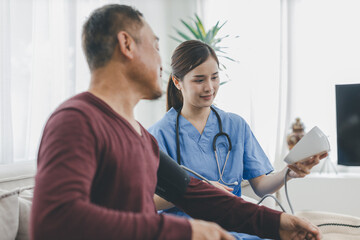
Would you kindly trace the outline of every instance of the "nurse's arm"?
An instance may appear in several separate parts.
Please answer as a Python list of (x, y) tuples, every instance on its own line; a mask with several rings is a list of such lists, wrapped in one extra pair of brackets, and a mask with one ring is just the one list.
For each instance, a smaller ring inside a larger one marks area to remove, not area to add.
[(288, 174), (287, 180), (294, 178), (302, 178), (309, 174), (312, 168), (319, 163), (319, 161), (327, 156), (327, 153), (320, 155), (315, 155), (307, 160), (302, 162), (286, 166), (282, 171), (272, 174), (266, 175), (262, 175), (258, 177), (249, 180), (251, 186), (256, 194), (260, 197), (262, 197), (267, 194), (271, 194), (275, 192), (281, 188), (284, 184), (284, 178), (287, 173), (289, 167), (292, 170)]
[(158, 195), (154, 194), (154, 198), (153, 198), (155, 203), (156, 209), (157, 211), (162, 210), (168, 209), (174, 207), (174, 203), (173, 205), (172, 203), (167, 201), (159, 196)]
[(252, 188), (256, 194), (260, 197), (262, 197), (267, 194), (271, 194), (275, 192), (281, 188), (284, 184), (284, 178), (286, 173), (287, 175), (287, 168), (285, 168), (281, 171), (273, 174), (266, 175), (262, 175), (258, 177), (250, 179), (249, 178), (249, 182)]

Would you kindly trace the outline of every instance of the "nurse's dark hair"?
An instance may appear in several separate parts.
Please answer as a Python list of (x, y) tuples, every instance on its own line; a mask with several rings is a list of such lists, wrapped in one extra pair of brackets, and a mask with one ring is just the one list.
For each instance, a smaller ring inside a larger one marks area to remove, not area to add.
[(172, 77), (174, 77), (179, 81), (183, 81), (184, 76), (189, 72), (197, 67), (207, 60), (210, 56), (214, 58), (219, 66), (219, 62), (215, 52), (210, 46), (203, 42), (195, 40), (190, 40), (182, 43), (176, 48), (172, 56), (171, 61), (171, 66), (172, 72), (169, 78), (167, 89), (167, 111), (173, 107), (176, 111), (183, 107), (183, 99), (181, 91), (177, 89), (173, 82)]
[(90, 70), (92, 71), (98, 68), (105, 66), (111, 58), (118, 43), (117, 34), (121, 31), (126, 31), (137, 42), (139, 41), (137, 31), (144, 25), (141, 18), (143, 15), (139, 11), (129, 6), (116, 4), (109, 4), (95, 10), (90, 16), (83, 26), (82, 33), (82, 45)]

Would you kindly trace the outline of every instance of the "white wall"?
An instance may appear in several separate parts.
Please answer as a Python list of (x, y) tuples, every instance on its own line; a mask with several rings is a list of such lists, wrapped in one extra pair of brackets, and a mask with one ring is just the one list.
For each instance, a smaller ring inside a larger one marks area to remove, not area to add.
[[(307, 211), (320, 211), (336, 213), (353, 216), (360, 217), (360, 193), (359, 189), (360, 183), (360, 175), (356, 174), (338, 173), (340, 174), (330, 173), (314, 173), (302, 179), (293, 179), (288, 182), (288, 193), (294, 212)], [(287, 203), (284, 187), (280, 191), (280, 198), (278, 195), (278, 198), (285, 209), (289, 213), (291, 213), (290, 209)], [(249, 186), (243, 189), (243, 194), (252, 198), (259, 199)], [(273, 206), (274, 202), (272, 199), (267, 199), (266, 202), (267, 206)]]
[(304, 0), (300, 1), (294, 0), (290, 0), (289, 5), (289, 77), (291, 84), (289, 85), (290, 97), (289, 101), (291, 106), (290, 111), (291, 118), (300, 117), (305, 124), (305, 131), (309, 131), (314, 126), (318, 126), (329, 138), (331, 149), (330, 156), (336, 164), (337, 147), (335, 94), (335, 84), (360, 83), (360, 73), (359, 69), (360, 63), (360, 32), (359, 27), (360, 17), (359, 13), (360, 7), (360, 1), (356, 0)]
[[(359, 189), (360, 183), (360, 175), (339, 173), (338, 175), (332, 173), (330, 174), (313, 174), (303, 179), (296, 179), (288, 182), (288, 193), (295, 212), (306, 210), (323, 211), (343, 214), (360, 217), (360, 193)], [(284, 203), (285, 201), (285, 196), (282, 188), (282, 197)]]

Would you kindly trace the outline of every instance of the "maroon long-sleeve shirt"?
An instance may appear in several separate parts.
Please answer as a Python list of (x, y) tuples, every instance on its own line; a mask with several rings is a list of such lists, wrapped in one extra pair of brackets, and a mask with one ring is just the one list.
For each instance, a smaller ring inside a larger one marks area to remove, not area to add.
[[(159, 149), (155, 139), (143, 128), (140, 136), (127, 121), (115, 112), (104, 102), (90, 93), (85, 92), (70, 99), (61, 105), (50, 117), (45, 127), (38, 155), (38, 169), (31, 216), (30, 230), (32, 239), (191, 239), (191, 227), (187, 219), (166, 215), (157, 215), (153, 199), (157, 180), (157, 170), (159, 162)], [(280, 217), (279, 212), (245, 202), (241, 198), (235, 197), (196, 179), (191, 180), (184, 197), (178, 200), (175, 204), (194, 217), (217, 222), (228, 230), (246, 232), (277, 239)]]

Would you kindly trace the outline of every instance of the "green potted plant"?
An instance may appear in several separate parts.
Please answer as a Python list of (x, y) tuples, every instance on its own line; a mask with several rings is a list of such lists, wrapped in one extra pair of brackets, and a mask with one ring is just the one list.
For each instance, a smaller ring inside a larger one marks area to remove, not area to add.
[[(218, 57), (228, 60), (232, 62), (237, 62), (236, 60), (228, 56), (227, 57), (228, 53), (224, 51), (227, 47), (220, 45), (224, 39), (229, 37), (229, 34), (222, 37), (218, 37), (218, 34), (221, 29), (226, 23), (226, 21), (220, 25), (220, 20), (212, 27), (208, 30), (206, 30), (201, 20), (197, 14), (195, 14), (195, 19), (191, 19), (191, 21), (187, 22), (180, 18), (181, 23), (185, 26), (185, 28), (188, 32), (179, 31), (176, 27), (175, 30), (178, 35), (177, 37), (169, 36), (176, 41), (180, 43), (184, 41), (191, 40), (197, 40), (202, 41), (206, 43), (214, 49)], [(226, 66), (220, 60), (220, 70), (226, 70)], [(227, 80), (220, 83), (223, 84), (230, 80), (229, 76), (225, 73)]]

